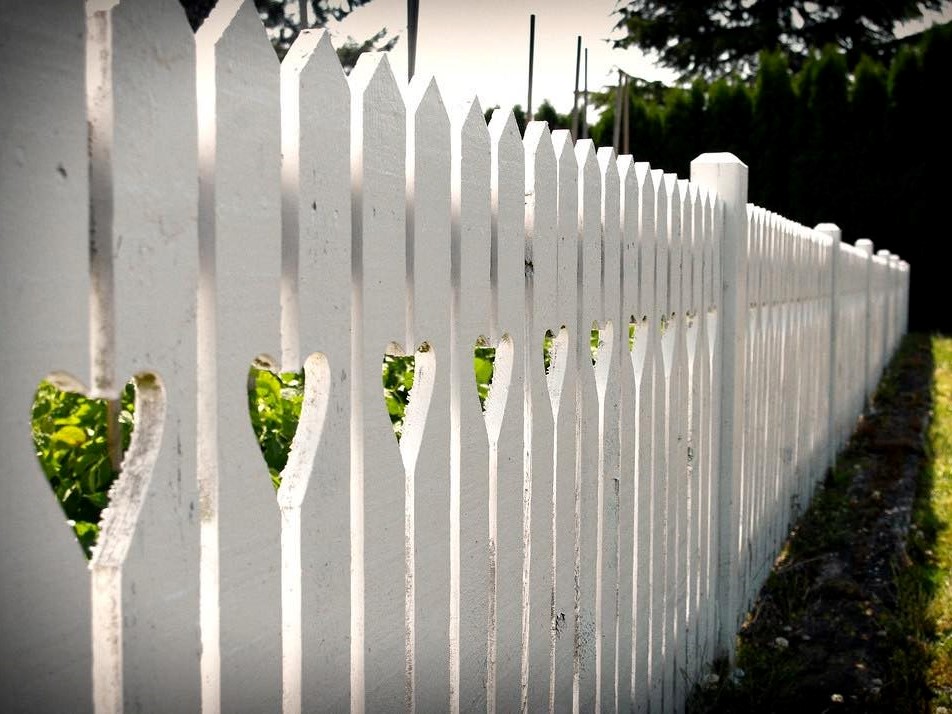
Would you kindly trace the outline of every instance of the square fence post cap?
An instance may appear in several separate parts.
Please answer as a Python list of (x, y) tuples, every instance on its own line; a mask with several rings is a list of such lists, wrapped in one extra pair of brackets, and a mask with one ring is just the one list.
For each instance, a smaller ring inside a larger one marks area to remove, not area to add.
[(731, 152), (710, 152), (701, 154), (692, 160), (691, 164), (718, 164), (735, 165), (747, 168), (747, 165)]
[(835, 223), (818, 223), (814, 229), (827, 235), (837, 241), (841, 240), (842, 232), (840, 228)]

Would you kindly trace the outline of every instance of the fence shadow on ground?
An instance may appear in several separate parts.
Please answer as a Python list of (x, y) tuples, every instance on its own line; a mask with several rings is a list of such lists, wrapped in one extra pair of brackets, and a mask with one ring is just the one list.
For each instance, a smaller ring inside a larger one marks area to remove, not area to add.
[(694, 691), (687, 706), (690, 712), (764, 711), (769, 712), (840, 711), (885, 712), (927, 712), (931, 695), (929, 677), (935, 628), (934, 603), (947, 579), (934, 549), (946, 525), (934, 506), (935, 468), (926, 433), (933, 410), (935, 364), (929, 336), (916, 334), (907, 336), (880, 383), (872, 403), (808, 509), (794, 527), (739, 634), (736, 664), (732, 671), (724, 661)]

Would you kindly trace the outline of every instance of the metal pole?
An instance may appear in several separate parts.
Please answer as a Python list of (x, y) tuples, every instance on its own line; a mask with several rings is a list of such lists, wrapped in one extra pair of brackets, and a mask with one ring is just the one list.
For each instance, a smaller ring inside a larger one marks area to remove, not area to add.
[(534, 54), (535, 15), (536, 14), (530, 14), (530, 33), (529, 56), (528, 91), (527, 109), (526, 112), (526, 121), (527, 123), (533, 120), (532, 105), (533, 64)]
[(311, 25), (309, 15), (309, 0), (299, 0), (300, 30), (309, 29)]
[(616, 104), (613, 131), (613, 147), (617, 155), (621, 153), (621, 143), (620, 139), (622, 118), (622, 94), (624, 79), (622, 71), (619, 68), (618, 75), (618, 83), (616, 93)]
[(581, 36), (577, 36), (576, 64), (574, 89), (573, 98), (572, 121), (571, 131), (573, 140), (577, 140), (579, 135), (578, 130), (579, 123), (578, 110), (579, 87), (581, 52), (581, 44), (582, 40)]
[(411, 81), (415, 73), (415, 64), (417, 37), (419, 0), (407, 0), (408, 34), (408, 83)]
[(629, 120), (630, 114), (630, 104), (631, 100), (628, 89), (629, 79), (626, 75), (623, 85), (623, 127), (622, 154), (631, 154), (629, 146), (630, 136)]
[(581, 135), (583, 139), (588, 138), (587, 115), (588, 93), (588, 86), (587, 82), (588, 78), (588, 48), (585, 48), (584, 55), (585, 59), (584, 66), (584, 96), (581, 114)]

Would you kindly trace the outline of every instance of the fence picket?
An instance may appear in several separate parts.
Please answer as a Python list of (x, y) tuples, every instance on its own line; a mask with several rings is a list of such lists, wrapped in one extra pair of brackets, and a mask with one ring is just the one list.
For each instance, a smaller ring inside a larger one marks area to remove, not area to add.
[[(474, 98), (456, 117), (454, 128), (454, 179), (454, 212), (459, 216), (454, 248), (455, 262), (453, 283), (459, 287), (454, 297), (457, 319), (455, 326), (455, 356), (458, 372), (458, 418), (459, 422), (458, 451), (452, 457), (456, 459), (459, 517), (459, 672), (458, 677), (459, 707), (468, 711), (486, 710), (486, 677), (489, 580), (489, 444), (486, 418), (482, 412), (473, 375), (473, 356), (476, 343), (491, 334), (491, 175), (490, 138), (479, 102)], [(494, 361), (494, 380), (498, 369), (499, 381), (503, 381), (505, 350), (497, 347), (498, 368)]]
[(666, 361), (663, 349), (663, 318), (670, 312), (668, 301), (668, 269), (669, 249), (667, 237), (668, 225), (667, 195), (662, 171), (655, 168), (652, 172), (652, 182), (655, 195), (655, 272), (653, 314), (648, 317), (654, 323), (656, 333), (652, 431), (652, 549), (652, 594), (650, 607), (651, 649), (649, 664), (650, 710), (655, 711), (663, 706), (662, 697), (665, 663), (664, 639), (665, 617), (664, 601), (665, 593), (665, 535), (667, 527), (666, 494), (666, 456), (667, 394)]
[(0, 18), (0, 63), (5, 68), (0, 77), (0, 125), (4, 126), (0, 154), (0, 311), (4, 400), (0, 404), (0, 450), (4, 455), (4, 473), (0, 481), (0, 572), (0, 707), (5, 711), (92, 711), (89, 577), (84, 558), (37, 458), (28, 425), (38, 383), (54, 372), (71, 375), (75, 387), (89, 379), (89, 296), (88, 249), (89, 189), (85, 96), (85, 20), (83, 4), (39, 5), (23, 0), (9, 4)]
[(623, 712), (633, 711), (632, 685), (635, 644), (638, 639), (634, 629), (637, 610), (635, 598), (635, 561), (638, 544), (638, 523), (636, 510), (638, 501), (637, 464), (638, 453), (636, 444), (638, 397), (633, 339), (638, 339), (637, 330), (630, 336), (635, 314), (638, 309), (638, 248), (639, 194), (634, 160), (629, 154), (617, 159), (619, 180), (620, 300), (619, 319), (617, 325), (618, 342), (616, 346), (621, 395), (618, 426), (619, 434), (618, 507), (617, 549), (618, 553), (617, 638), (617, 710)]
[(248, 427), (247, 398), (240, 386), (247, 383), (250, 360), (261, 352), (276, 356), (279, 343), (280, 217), (279, 68), (254, 6), (234, 0), (218, 4), (196, 35), (199, 144), (199, 247), (198, 356), (199, 424), (204, 437), (198, 443), (198, 475), (201, 495), (202, 643), (202, 708), (210, 712), (250, 706), (262, 710), (277, 710), (281, 700), (281, 585), (276, 566), (280, 559), (281, 532), (274, 491), (253, 432)]
[(598, 535), (599, 431), (599, 406), (596, 378), (589, 341), (593, 322), (599, 318), (601, 298), (600, 181), (595, 147), (590, 140), (581, 140), (575, 146), (578, 170), (579, 302), (577, 313), (578, 334), (577, 351), (576, 433), (577, 437), (576, 468), (579, 507), (579, 601), (576, 628), (578, 666), (579, 710), (594, 711), (597, 702), (596, 650), (596, 628)]
[(654, 587), (655, 497), (657, 485), (653, 463), (655, 449), (654, 418), (656, 380), (656, 358), (660, 334), (655, 316), (657, 312), (656, 269), (657, 240), (655, 207), (657, 194), (650, 165), (644, 162), (634, 164), (638, 189), (638, 301), (634, 315), (636, 320), (632, 361), (638, 392), (636, 432), (637, 468), (635, 479), (638, 491), (636, 500), (638, 528), (635, 555), (633, 609), (635, 651), (633, 655), (632, 696), (637, 712), (647, 712), (652, 689), (653, 625), (650, 608), (654, 597)]
[[(125, 0), (116, 6), (90, 5), (90, 32), (96, 37), (97, 51), (90, 51), (90, 76), (102, 83), (91, 87), (91, 150), (95, 189), (91, 199), (93, 302), (93, 379), (97, 392), (112, 395), (133, 374), (150, 383), (148, 401), (165, 402), (164, 420), (143, 432), (144, 446), (156, 465), (118, 483), (128, 509), (112, 509), (105, 519), (93, 570), (121, 568), (121, 594), (107, 595), (116, 605), (105, 614), (121, 631), (95, 626), (94, 652), (103, 655), (95, 677), (98, 708), (122, 707), (122, 700), (143, 710), (194, 710), (200, 707), (199, 628), (199, 508), (196, 472), (196, 290), (198, 271), (196, 97), (195, 41), (180, 5), (172, 1)], [(104, 671), (115, 663), (119, 681)], [(137, 423), (147, 415), (139, 410)]]
[[(526, 156), (512, 111), (495, 110), (489, 125), (491, 144), (491, 280), (493, 290), (490, 339), (495, 344), (511, 345), (510, 376), (507, 393), (498, 411), (493, 410), (486, 421), (498, 438), (495, 450), (490, 448), (489, 492), (490, 496), (490, 581), (493, 594), (488, 620), (487, 712), (517, 710), (522, 700), (521, 682), (524, 542), (523, 537), (524, 442), (525, 328), (526, 315), (525, 168)], [(497, 346), (497, 361), (502, 356)]]
[[(450, 663), (451, 653), (451, 626), (452, 516), (451, 435), (454, 407), (451, 394), (459, 387), (452, 374), (451, 305), (449, 298), (451, 282), (451, 125), (436, 83), (420, 75), (410, 85), (407, 117), (406, 250), (409, 303), (406, 344), (407, 351), (425, 342), (435, 359), (431, 401), (414, 470), (407, 468), (407, 538), (412, 548), (408, 565), (407, 583), (412, 586), (412, 608), (407, 611), (413, 684), (415, 707), (422, 711), (446, 709), (451, 703)], [(400, 447), (404, 449), (413, 435), (406, 431)], [(426, 202), (416, 199), (427, 195)], [(408, 409), (406, 428), (410, 426)]]
[[(526, 170), (526, 253), (527, 301), (525, 369), (526, 471), (524, 515), (526, 558), (524, 567), (523, 626), (523, 660), (522, 664), (523, 710), (537, 711), (548, 707), (550, 686), (552, 619), (552, 539), (553, 443), (555, 420), (571, 335), (558, 324), (556, 283), (557, 271), (557, 193), (555, 156), (550, 134), (546, 122), (531, 122), (525, 132)], [(552, 360), (549, 370), (545, 370), (543, 360), (543, 338), (548, 330), (552, 335)]]
[(351, 187), (338, 177), (350, 175), (350, 91), (327, 32), (304, 30), (298, 37), (281, 64), (282, 142), (282, 249), (281, 332), (283, 369), (300, 369), (303, 358), (320, 351), (329, 366), (326, 415), (309, 478), (300, 479), (295, 499), (300, 499), (301, 538), (300, 585), (301, 710), (312, 711), (320, 707), (338, 711), (350, 706), (352, 583), (345, 575), (352, 572), (351, 537), (351, 406), (354, 390), (352, 354)]
[(398, 346), (406, 335), (405, 184), (405, 108), (386, 56), (363, 54), (350, 76), (352, 116), (351, 150), (352, 212), (356, 273), (355, 363), (351, 370), (357, 391), (351, 414), (356, 423), (352, 443), (352, 468), (356, 478), (351, 505), (357, 544), (351, 548), (358, 576), (353, 584), (356, 621), (353, 643), (351, 710), (386, 711), (402, 700), (409, 710), (413, 696), (405, 605), (408, 550), (413, 546), (405, 542), (405, 485), (407, 472), (384, 404), (381, 365), (385, 352), (413, 354), (413, 345)]
[(553, 525), (554, 559), (554, 594), (552, 651), (553, 665), (550, 675), (551, 704), (554, 711), (569, 711), (573, 707), (575, 644), (574, 630), (576, 593), (575, 570), (576, 532), (576, 448), (574, 396), (580, 367), (578, 342), (585, 339), (582, 332), (575, 328), (578, 296), (578, 230), (579, 200), (578, 165), (570, 133), (564, 129), (552, 133), (558, 177), (558, 234), (557, 321), (571, 330), (570, 344), (574, 342), (577, 349), (569, 349), (566, 355), (567, 364), (562, 390), (563, 395), (556, 425), (558, 433), (557, 472), (552, 496), (555, 515)]
[(604, 414), (600, 437), (604, 454), (602, 459), (603, 467), (599, 476), (599, 558), (601, 562), (596, 584), (599, 591), (599, 613), (598, 624), (600, 661), (596, 667), (600, 682), (600, 704), (602, 709), (617, 710), (617, 655), (616, 651), (618, 612), (619, 464), (620, 435), (618, 430), (621, 405), (620, 348), (625, 338), (620, 313), (621, 293), (620, 181), (616, 157), (612, 148), (604, 147), (598, 150), (601, 266), (601, 294), (599, 314), (600, 328), (598, 362), (596, 366), (596, 382), (600, 388)]

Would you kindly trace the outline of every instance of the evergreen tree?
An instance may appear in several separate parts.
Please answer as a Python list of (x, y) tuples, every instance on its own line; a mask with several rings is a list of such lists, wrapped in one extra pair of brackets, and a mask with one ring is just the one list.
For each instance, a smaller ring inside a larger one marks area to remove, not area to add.
[(843, 206), (845, 216), (841, 220), (845, 221), (857, 236), (873, 236), (892, 220), (890, 216), (887, 183), (883, 181), (882, 173), (888, 149), (887, 142), (886, 120), (888, 108), (888, 94), (885, 71), (883, 65), (865, 56), (857, 66), (852, 87), (850, 103), (849, 160), (850, 176), (844, 180), (851, 190), (849, 198)]
[(791, 188), (791, 179), (794, 145), (794, 121), (797, 102), (792, 83), (792, 77), (785, 57), (780, 51), (761, 54), (754, 92), (753, 113), (753, 129), (751, 139), (751, 155), (745, 158), (750, 168), (750, 175), (758, 178), (750, 187), (751, 200), (787, 216), (792, 209)]
[(725, 152), (733, 153), (743, 161), (748, 161), (751, 153), (751, 138), (753, 114), (753, 105), (750, 91), (745, 83), (736, 78), (729, 79), (723, 78), (713, 83), (710, 88), (707, 107), (709, 139), (706, 151)]
[(681, 176), (688, 176), (690, 172), (690, 161), (700, 153), (699, 147), (707, 145), (706, 98), (706, 86), (697, 80), (690, 89), (672, 89), (669, 94), (664, 115), (664, 126), (665, 146), (670, 168)]

